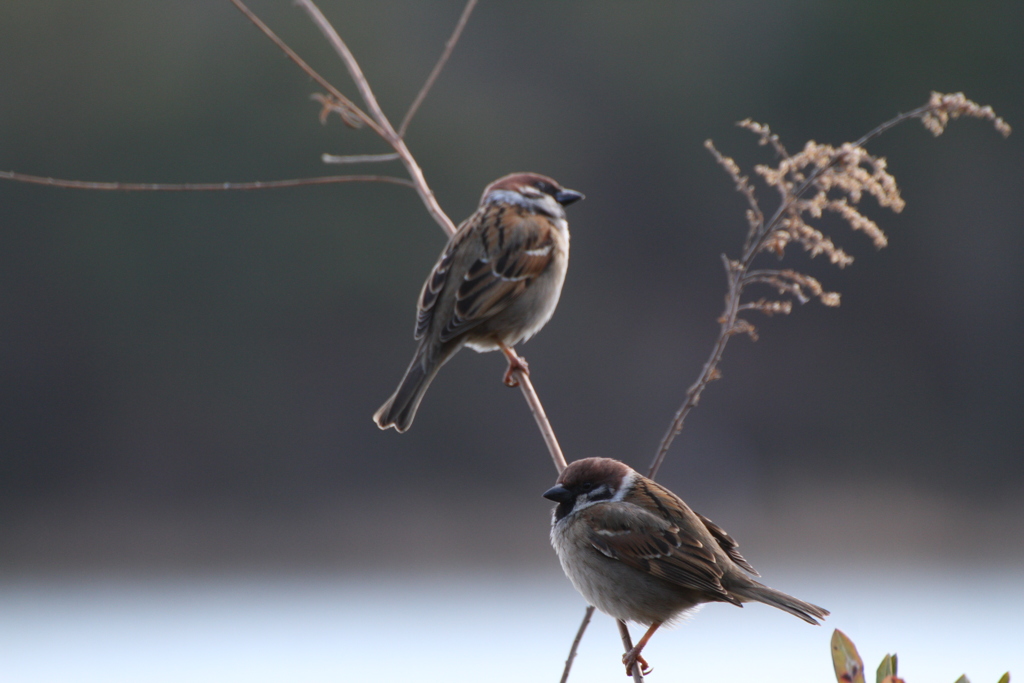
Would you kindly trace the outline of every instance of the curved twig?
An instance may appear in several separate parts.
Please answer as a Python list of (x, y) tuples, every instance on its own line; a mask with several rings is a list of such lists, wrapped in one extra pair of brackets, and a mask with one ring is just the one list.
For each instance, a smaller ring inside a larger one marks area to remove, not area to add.
[(539, 398), (534, 388), (529, 374), (518, 368), (513, 373), (532, 413), (551, 456), (555, 467), (559, 474), (566, 468), (567, 464), (565, 458)]
[[(621, 620), (616, 620), (625, 652), (632, 650), (633, 645), (627, 624)], [(644, 679), (640, 663), (638, 662), (634, 664), (632, 671), (632, 676), (634, 683), (643, 683)], [(583, 634), (578, 634), (581, 638)]]
[(674, 416), (661, 442), (648, 471), (648, 478), (655, 478), (675, 437), (681, 432), (686, 418), (691, 410), (698, 404), (701, 394), (708, 384), (718, 377), (718, 366), (736, 324), (742, 290), (741, 278), (743, 273), (735, 267), (723, 253), (722, 258), (727, 271), (728, 287), (725, 310), (720, 318), (720, 332), (696, 382), (688, 388), (685, 400)]
[(587, 606), (584, 617), (579, 627), (575, 638), (571, 646), (560, 681), (560, 683), (567, 683), (571, 668), (577, 653), (578, 647), (595, 611), (595, 606)]
[(396, 153), (356, 155), (333, 155), (325, 153), (321, 157), (322, 162), (326, 164), (345, 164), (368, 163), (379, 163), (397, 160), (401, 157)]
[[(431, 189), (427, 184), (421, 169), (401, 137), (395, 130), (381, 108), (359, 64), (343, 40), (312, 0), (296, 0), (297, 4), (305, 10), (330, 43), (345, 64), (376, 124), (375, 129), (378, 133), (399, 155), (428, 211), (435, 220), (450, 236), (456, 232), (456, 226), (440, 207)], [(241, 0), (231, 0), (237, 4)]]
[(439, 59), (403, 119), (398, 131), (398, 135), (403, 138), (412, 119), (436, 80), (445, 65), (461, 35), (461, 34), (478, 0), (468, 0), (460, 18)]
[(133, 183), (88, 181), (61, 179), (4, 171), (0, 171), (0, 178), (26, 183), (71, 189), (131, 192), (150, 191), (222, 191), (274, 189), (351, 182), (382, 182), (414, 188), (414, 183), (407, 179), (387, 176), (369, 175), (348, 175), (266, 181), (205, 183)]
[(379, 129), (377, 123), (310, 66), (296, 53), (271, 29), (240, 0), (230, 0), (240, 11), (294, 62), (314, 80), (331, 93), (344, 108), (384, 138), (383, 131)]

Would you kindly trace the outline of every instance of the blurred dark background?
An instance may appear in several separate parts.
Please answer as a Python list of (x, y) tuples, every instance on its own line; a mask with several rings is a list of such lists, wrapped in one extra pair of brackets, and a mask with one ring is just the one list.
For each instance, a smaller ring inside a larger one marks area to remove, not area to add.
[[(863, 204), (891, 237), (881, 252), (842, 225), (829, 225), (831, 237), (858, 260), (844, 272), (792, 250), (786, 260), (844, 295), (839, 310), (808, 303), (788, 317), (758, 320), (760, 342), (737, 338), (662, 470), (661, 480), (741, 539), (749, 558), (782, 557), (811, 564), (1012, 561), (1024, 555), (1024, 352), (1024, 172), (1024, 2), (832, 2), (739, 0), (713, 3), (483, 2), (406, 137), (442, 205), (457, 222), (471, 213), (485, 184), (509, 171), (541, 171), (588, 196), (570, 209), (572, 261), (560, 308), (546, 330), (521, 349), (568, 458), (611, 455), (643, 469), (711, 347), (725, 290), (720, 253), (736, 254), (746, 228), (743, 201), (701, 145), (708, 137), (747, 169), (771, 157), (733, 123), (747, 117), (770, 123), (792, 150), (809, 140), (839, 144), (928, 99), (930, 91), (963, 91), (1019, 129), (1007, 140), (979, 121), (957, 122), (938, 140), (912, 121), (873, 144), (900, 182), (908, 207), (900, 216)], [(369, 417), (393, 389), (412, 354), (415, 295), (446, 239), (410, 189), (385, 185), (344, 185), (258, 192), (137, 194), (64, 190), (2, 182), (0, 203), (0, 573), (314, 567), (340, 572), (381, 567), (554, 563), (547, 541), (548, 503), (539, 497), (556, 475), (520, 393), (501, 386), (501, 355), (459, 354), (438, 376), (409, 434), (380, 433)], [(317, 122), (316, 86), (226, 1), (161, 3), (40, 1), (0, 3), (0, 168), (60, 178), (154, 182), (248, 181), (334, 174), (319, 154), (389, 152), (370, 132)], [(396, 126), (432, 67), (462, 8), (462, 2), (323, 2), (323, 9), (349, 43)], [(353, 99), (357, 92), (318, 32), (290, 2), (253, 1), (253, 10)], [(395, 163), (353, 170), (403, 175)]]

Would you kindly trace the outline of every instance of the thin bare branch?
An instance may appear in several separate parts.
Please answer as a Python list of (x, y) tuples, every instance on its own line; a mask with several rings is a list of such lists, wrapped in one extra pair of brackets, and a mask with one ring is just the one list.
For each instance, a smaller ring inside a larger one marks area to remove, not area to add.
[(441, 208), (426, 181), (422, 171), (415, 159), (380, 107), (371, 88), (356, 59), (340, 36), (312, 0), (295, 0), (307, 12), (341, 58), (360, 92), (374, 121), (374, 128), (383, 139), (397, 152), (411, 177), (416, 189), (428, 211), (435, 220), (450, 236), (456, 232), (456, 226)]
[[(634, 647), (626, 623), (621, 620), (616, 620), (625, 652), (629, 652)], [(643, 683), (644, 679), (639, 662), (633, 666), (632, 675), (634, 683)]]
[[(398, 153), (359, 155), (334, 155), (323, 153), (321, 159), (324, 164), (345, 164), (385, 162), (389, 161), (398, 160), (400, 157)], [(409, 185), (412, 186), (411, 180)]]
[(379, 104), (358, 62), (338, 33), (315, 4), (310, 0), (296, 0), (296, 4), (306, 10), (316, 25), (321, 31), (341, 58), (375, 121), (390, 132), (394, 131)]
[(240, 0), (230, 0), (242, 13), (270, 39), (294, 62), (313, 79), (332, 94), (341, 105), (380, 135), (384, 136), (377, 123), (310, 66), (280, 38)]
[(739, 308), (741, 289), (740, 280), (742, 273), (726, 255), (721, 255), (727, 273), (728, 287), (725, 310), (719, 319), (720, 327), (719, 335), (697, 381), (692, 384), (687, 391), (685, 400), (674, 416), (661, 442), (648, 471), (648, 478), (655, 478), (675, 437), (681, 432), (685, 420), (689, 413), (699, 402), (701, 394), (708, 384), (719, 377), (718, 365), (734, 329)]
[(13, 172), (0, 171), (0, 178), (19, 182), (71, 189), (130, 192), (149, 191), (224, 191), (274, 189), (351, 182), (382, 182), (410, 187), (414, 187), (413, 181), (407, 179), (387, 176), (371, 175), (348, 175), (266, 181), (207, 183), (141, 183), (99, 182), (51, 178)]
[(450, 56), (478, 0), (468, 0), (460, 18), (439, 59), (403, 119), (398, 131), (398, 135), (403, 138), (412, 119), (442, 70)]
[(533, 386), (529, 374), (517, 368), (513, 373), (532, 413), (551, 456), (555, 467), (559, 474), (566, 468), (567, 464), (565, 458), (539, 398)]
[(570, 649), (560, 681), (560, 683), (567, 683), (571, 668), (577, 653), (578, 647), (595, 611), (595, 606), (588, 606), (585, 611), (585, 614)]

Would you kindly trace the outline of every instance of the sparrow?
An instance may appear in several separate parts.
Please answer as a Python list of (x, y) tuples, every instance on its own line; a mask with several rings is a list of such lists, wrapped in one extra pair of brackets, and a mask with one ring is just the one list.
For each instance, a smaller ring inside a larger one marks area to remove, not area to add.
[(738, 606), (754, 600), (780, 609), (815, 625), (830, 612), (768, 587), (749, 577), (759, 575), (737, 550), (738, 545), (721, 527), (694, 511), (675, 494), (617, 460), (606, 458), (586, 458), (571, 463), (560, 475), (555, 486), (544, 493), (544, 497), (555, 502), (550, 538), (565, 573), (587, 602), (618, 620), (636, 622), (649, 628), (633, 648), (623, 655), (627, 675), (632, 675), (633, 666), (639, 663), (644, 674), (651, 669), (640, 654), (658, 627), (678, 619), (703, 602), (727, 602)]
[(569, 234), (564, 207), (583, 198), (581, 193), (563, 188), (552, 179), (535, 173), (516, 173), (502, 177), (486, 187), (476, 211), (461, 224), (444, 249), (425, 282), (418, 301), (414, 338), (420, 343), (396, 391), (374, 415), (374, 421), (382, 430), (391, 427), (402, 433), (410, 427), (423, 396), (439, 369), (465, 345), (479, 352), (502, 350), (510, 364), (503, 380), (510, 386), (517, 385), (512, 373), (518, 369), (528, 372), (528, 366), (510, 347), (535, 335), (550, 320), (560, 296), (568, 264)]

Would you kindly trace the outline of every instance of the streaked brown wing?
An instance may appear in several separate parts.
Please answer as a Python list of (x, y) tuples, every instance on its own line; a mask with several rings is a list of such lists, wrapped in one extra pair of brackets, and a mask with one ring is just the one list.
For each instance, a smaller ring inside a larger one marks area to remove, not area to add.
[(721, 600), (739, 604), (721, 585), (723, 572), (714, 555), (700, 540), (677, 525), (650, 512), (637, 505), (619, 503), (596, 504), (579, 512), (588, 525), (588, 539), (595, 548), (608, 557), (621, 561), (634, 568), (683, 587), (706, 592)]
[(491, 207), (491, 211), (485, 216), (481, 229), (472, 237), (481, 241), (484, 255), (469, 266), (458, 286), (454, 311), (439, 334), (442, 342), (450, 340), (498, 314), (520, 295), (530, 284), (551, 265), (555, 248), (548, 219), (530, 214), (508, 215), (511, 210), (504, 207)]
[(748, 572), (755, 576), (761, 576), (738, 551), (738, 543), (723, 529), (706, 517), (698, 513), (695, 513), (715, 539), (724, 552), (738, 565)]
[(422, 339), (427, 333), (434, 318), (435, 307), (441, 292), (453, 277), (452, 269), (455, 264), (456, 256), (468, 246), (466, 242), (477, 239), (477, 231), (476, 227), (484, 218), (478, 209), (474, 214), (462, 222), (438, 259), (423, 285), (417, 305), (415, 339)]
[(449, 243), (423, 285), (417, 308), (417, 319), (414, 337), (417, 341), (424, 337), (432, 322), (438, 297), (448, 281), (451, 268), (456, 254), (462, 244), (466, 239), (470, 239), (472, 234), (469, 227), (473, 216), (461, 225), (459, 229)]

